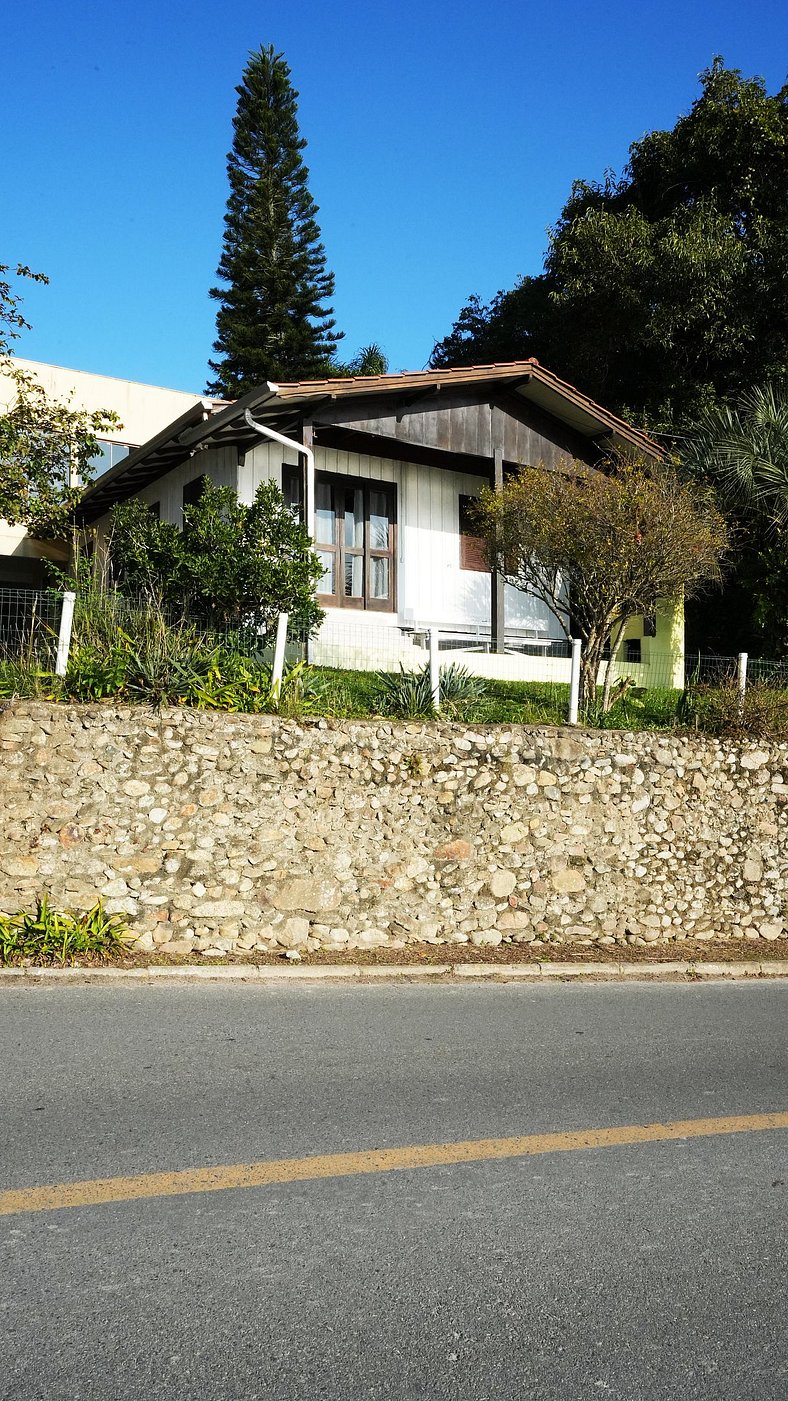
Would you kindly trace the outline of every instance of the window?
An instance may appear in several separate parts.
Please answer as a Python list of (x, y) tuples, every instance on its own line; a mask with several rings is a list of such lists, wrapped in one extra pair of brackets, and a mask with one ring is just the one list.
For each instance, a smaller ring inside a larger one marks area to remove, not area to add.
[(641, 639), (637, 638), (625, 639), (625, 662), (629, 664), (639, 664), (642, 659)]
[(127, 457), (131, 451), (135, 450), (133, 446), (99, 439), (97, 443), (97, 452), (89, 459), (88, 466), (93, 476), (98, 476), (109, 470)]
[(644, 615), (643, 622), (643, 636), (646, 638), (655, 638), (657, 634), (657, 621), (656, 614)]
[[(395, 543), (396, 539), (395, 488), (388, 484), (317, 473), (315, 485), (315, 549), (323, 566), (323, 577), (318, 587), (318, 598), (328, 606), (391, 611), (395, 610)], [(298, 468), (282, 465), (282, 488), (285, 501), (300, 517), (302, 510), (302, 478)]]
[(282, 463), (282, 491), (285, 503), (298, 520), (303, 520), (303, 471), (298, 467)]
[(151, 515), (155, 520), (159, 520), (161, 517), (160, 501), (156, 501), (149, 504), (148, 508)]
[(206, 479), (205, 475), (201, 475), (184, 485), (182, 492), (182, 504), (184, 508), (198, 503), (204, 491)]
[(479, 526), (473, 514), (478, 503), (477, 498), (460, 494), (459, 504), (460, 569), (478, 572), (489, 572), (484, 539), (479, 533)]

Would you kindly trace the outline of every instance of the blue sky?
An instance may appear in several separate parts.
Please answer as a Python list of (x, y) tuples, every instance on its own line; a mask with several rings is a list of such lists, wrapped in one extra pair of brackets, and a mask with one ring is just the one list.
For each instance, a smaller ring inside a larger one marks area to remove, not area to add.
[(760, 73), (773, 93), (785, 81), (788, 58), (788, 9), (783, 0), (609, 0), (557, 0), (545, 6), (505, 0), (371, 4), (366, 0), (280, 0), (276, 3), (137, 0), (134, 5), (33, 0), (3, 15), (4, 152), (0, 158), (0, 262), (23, 262), (50, 275), (50, 287), (28, 291), (24, 310), (35, 328), (17, 343), (17, 353), (45, 361), (200, 392), (205, 385), (216, 307), (208, 298), (220, 252), (235, 90), (250, 50), (272, 43), (286, 55), (299, 93), (299, 114), (328, 261), (336, 276), (335, 310), (348, 358), (362, 344), (379, 341), (395, 369), (420, 369), (471, 291), (486, 297), (541, 267), (547, 235), (575, 178), (593, 179), (625, 162), (629, 143), (651, 128), (670, 126), (698, 94), (697, 76), (716, 52), (747, 74)]

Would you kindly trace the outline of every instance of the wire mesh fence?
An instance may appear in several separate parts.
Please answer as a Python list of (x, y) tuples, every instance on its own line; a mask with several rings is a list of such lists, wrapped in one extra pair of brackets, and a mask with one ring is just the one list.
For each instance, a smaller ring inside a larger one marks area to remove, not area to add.
[[(552, 715), (568, 715), (572, 666), (570, 642), (523, 629), (507, 629), (500, 642), (488, 630), (474, 626), (420, 627), (366, 612), (346, 619), (329, 614), (311, 637), (290, 624), (284, 650), (285, 669), (303, 660), (317, 673), (328, 673), (331, 685), (347, 684), (349, 696), (374, 693), (380, 675), (427, 674), (433, 683), (436, 673), (463, 672), (483, 683), (488, 696), (510, 701), (535, 699), (548, 704)], [(729, 695), (735, 711), (738, 698), (765, 690), (788, 694), (788, 661), (696, 652), (684, 656), (680, 648), (657, 650), (652, 638), (626, 639), (614, 658), (604, 657), (598, 673), (596, 703), (585, 703), (586, 717), (602, 715), (606, 704), (623, 705), (660, 725), (686, 724), (688, 696)], [(81, 590), (76, 596), (71, 657), (83, 660), (87, 651), (102, 655), (145, 646), (158, 639), (179, 645), (159, 647), (163, 666), (171, 654), (181, 666), (190, 649), (202, 664), (211, 648), (250, 660), (272, 672), (276, 627), (227, 626), (142, 597), (134, 597), (110, 588)], [(56, 590), (1, 588), (0, 593), (0, 663), (45, 672), (65, 672), (63, 650), (64, 595)]]
[(430, 634), (436, 631), (440, 667), (460, 666), (472, 675), (496, 680), (553, 682), (568, 686), (571, 650), (570, 644), (563, 640), (539, 639), (508, 632), (499, 648), (486, 636), (471, 631), (425, 628), (361, 621), (345, 623), (327, 619), (315, 636), (308, 638), (291, 628), (288, 635), (289, 649), (316, 666), (342, 670), (385, 671), (419, 671), (429, 662)]
[(754, 683), (778, 690), (788, 689), (788, 659), (774, 660), (748, 658), (747, 667), (747, 675), (748, 683)]
[(59, 591), (5, 587), (0, 590), (0, 661), (45, 670), (53, 670), (56, 662), (62, 605), (62, 595)]

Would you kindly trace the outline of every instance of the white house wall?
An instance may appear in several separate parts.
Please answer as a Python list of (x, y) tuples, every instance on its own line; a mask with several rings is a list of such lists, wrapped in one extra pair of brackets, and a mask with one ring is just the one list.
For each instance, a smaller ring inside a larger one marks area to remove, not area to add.
[[(198, 454), (136, 493), (137, 497), (151, 506), (158, 503), (160, 519), (182, 527), (183, 521), (182, 505), (183, 489), (188, 483), (204, 475), (210, 478), (216, 485), (227, 486), (237, 489), (238, 473), (238, 455), (236, 447), (214, 448)], [(110, 520), (109, 515), (105, 514), (96, 521), (95, 526), (100, 538), (106, 534)]]
[[(101, 430), (101, 440), (130, 447), (139, 446), (163, 429), (198, 399), (198, 395), (14, 357), (13, 365), (36, 380), (51, 399), (69, 402), (74, 408), (89, 411), (110, 410), (118, 415), (119, 425)], [(24, 527), (12, 526), (0, 518), (0, 585), (40, 586), (46, 580), (41, 561), (48, 558), (64, 563), (67, 558), (67, 548), (31, 539)], [(0, 413), (5, 412), (16, 402), (18, 391), (14, 377), (0, 370)]]
[[(345, 609), (328, 609), (326, 625), (338, 639), (340, 630), (346, 641), (361, 629), (369, 640), (372, 630), (387, 628), (424, 629), (431, 626), (490, 635), (490, 577), (486, 573), (460, 569), (459, 496), (477, 496), (485, 482), (480, 476), (317, 446), (316, 470), (397, 485), (398, 546), (397, 557), (397, 611), (390, 613)], [(192, 480), (204, 474), (218, 485), (234, 486), (243, 502), (250, 504), (260, 483), (271, 479), (281, 487), (281, 464), (296, 465), (299, 454), (274, 443), (261, 442), (239, 458), (236, 447), (215, 448), (199, 453), (137, 493), (149, 506), (158, 503), (160, 519), (182, 526), (182, 490)], [(532, 630), (545, 639), (561, 637), (560, 630), (547, 609), (536, 600), (506, 586), (506, 625)], [(104, 516), (96, 523), (100, 535), (106, 531), (110, 517)], [(407, 640), (397, 637), (397, 648)]]
[[(347, 626), (381, 627), (388, 623), (490, 630), (490, 575), (460, 568), (459, 496), (477, 496), (486, 481), (478, 476), (318, 446), (315, 451), (316, 469), (350, 477), (396, 483), (398, 490), (397, 612), (389, 615), (355, 610), (329, 610), (329, 619)], [(273, 480), (281, 486), (281, 463), (296, 464), (298, 455), (273, 443), (262, 443), (247, 454), (237, 476), (240, 499), (250, 502), (262, 480)], [(563, 636), (548, 610), (536, 600), (506, 586), (506, 622), (508, 626), (533, 629), (546, 638)]]

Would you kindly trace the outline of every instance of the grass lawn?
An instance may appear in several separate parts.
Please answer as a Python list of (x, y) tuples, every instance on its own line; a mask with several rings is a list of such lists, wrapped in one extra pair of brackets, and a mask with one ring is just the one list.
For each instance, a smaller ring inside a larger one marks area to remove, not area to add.
[[(515, 724), (559, 726), (566, 722), (569, 686), (545, 682), (520, 682), (487, 680), (485, 698), (450, 705), (444, 713), (445, 718), (469, 724)], [(322, 713), (335, 718), (368, 718), (380, 714), (378, 707), (379, 685), (375, 672), (318, 668)], [(603, 728), (637, 730), (662, 730), (675, 728), (677, 724), (676, 711), (681, 692), (667, 689), (630, 694), (605, 716), (598, 717), (598, 725)]]

